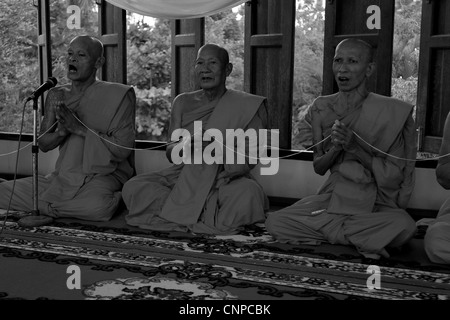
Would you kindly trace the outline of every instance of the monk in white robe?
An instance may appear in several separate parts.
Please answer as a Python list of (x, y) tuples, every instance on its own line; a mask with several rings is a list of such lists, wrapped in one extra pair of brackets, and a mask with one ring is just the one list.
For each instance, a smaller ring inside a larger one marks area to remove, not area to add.
[[(426, 232), (424, 242), (425, 250), (430, 260), (435, 263), (450, 264), (450, 197), (442, 205), (437, 215), (437, 218), (431, 223)], [(450, 190), (450, 157), (446, 156), (439, 159), (436, 171), (437, 182), (446, 190)], [(450, 113), (445, 122), (443, 138), (440, 151), (440, 156), (448, 155), (450, 152)]]
[[(405, 210), (413, 189), (416, 150), (414, 140), (415, 126), (412, 116), (413, 106), (393, 98), (381, 96), (367, 91), (367, 78), (373, 73), (372, 48), (364, 40), (348, 39), (343, 41), (337, 46), (333, 66), (333, 70), (339, 89), (338, 93), (317, 98), (311, 107), (311, 113), (314, 145), (328, 137), (323, 143), (318, 144), (314, 151), (314, 170), (322, 176), (329, 171), (330, 175), (316, 195), (306, 197), (291, 206), (268, 215), (266, 222), (267, 229), (279, 242), (311, 244), (315, 245), (325, 242), (333, 244), (354, 245), (363, 256), (376, 259), (389, 256), (386, 247), (399, 247), (409, 240), (415, 233), (415, 222)], [(387, 156), (385, 153), (404, 159), (412, 159), (412, 161), (402, 160)], [(369, 147), (361, 138), (379, 150)]]
[[(135, 119), (135, 92), (130, 86), (96, 80), (96, 72), (104, 63), (102, 43), (97, 39), (87, 36), (79, 36), (72, 40), (68, 48), (67, 73), (72, 84), (56, 87), (49, 91), (46, 101), (44, 118), (41, 124), (39, 142), (40, 149), (45, 152), (58, 147), (59, 152), (54, 171), (46, 176), (38, 176), (38, 209), (40, 214), (56, 218), (69, 217), (95, 221), (105, 221), (110, 219), (120, 205), (122, 185), (134, 174), (134, 166), (131, 160), (135, 137), (134, 127)], [(17, 179), (11, 204), (11, 209), (25, 211), (33, 211), (33, 195), (32, 178)], [(0, 207), (7, 208), (12, 190), (13, 181), (0, 183)]]
[[(189, 162), (183, 161), (159, 172), (143, 173), (129, 180), (123, 187), (123, 199), (129, 211), (125, 218), (128, 224), (146, 229), (188, 231), (212, 234), (232, 234), (237, 232), (242, 226), (265, 220), (265, 212), (268, 207), (268, 200), (262, 188), (253, 178), (250, 173), (255, 164), (251, 164), (247, 156), (245, 163), (216, 163), (208, 164), (203, 160), (196, 165), (194, 159)], [(226, 77), (231, 73), (232, 67), (226, 50), (215, 45), (206, 44), (199, 50), (194, 70), (202, 90), (181, 94), (174, 99), (169, 133), (171, 137), (176, 129), (185, 128), (191, 135), (198, 134), (194, 129), (194, 121), (201, 121), (203, 131), (216, 128), (225, 139), (227, 129), (266, 129), (267, 119), (265, 105), (265, 98), (225, 88)], [(173, 155), (179, 155), (180, 145), (170, 145), (166, 151), (169, 161), (174, 162)], [(181, 142), (185, 153), (196, 143), (188, 139)], [(202, 150), (208, 147), (208, 141), (202, 141)]]

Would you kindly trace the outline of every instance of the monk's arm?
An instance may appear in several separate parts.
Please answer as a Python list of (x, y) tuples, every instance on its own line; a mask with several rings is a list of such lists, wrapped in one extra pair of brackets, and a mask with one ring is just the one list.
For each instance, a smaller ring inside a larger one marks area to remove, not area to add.
[(101, 132), (93, 130), (87, 130), (85, 137), (84, 166), (89, 172), (104, 173), (108, 173), (115, 169), (115, 164), (119, 163), (126, 159), (131, 154), (135, 139), (135, 107), (136, 99), (134, 90), (130, 89), (122, 100), (121, 104), (117, 109), (115, 114), (106, 132)]
[(318, 174), (323, 176), (335, 163), (338, 157), (342, 150), (340, 146), (332, 145), (328, 150), (324, 151), (324, 142), (318, 143), (324, 139), (321, 124), (321, 120), (320, 116), (318, 112), (314, 111), (314, 105), (312, 106), (311, 119), (312, 133), (313, 137), (312, 139), (315, 146), (314, 149), (313, 163), (314, 171)]
[(60, 125), (56, 126), (56, 108), (59, 103), (63, 103), (64, 95), (58, 87), (49, 91), (44, 105), (44, 117), (42, 121), (41, 121), (38, 144), (40, 149), (44, 152), (52, 150), (60, 145), (66, 138), (69, 133)]
[[(403, 135), (400, 135), (394, 142), (388, 151), (384, 154), (375, 150), (369, 152), (365, 147), (361, 146), (362, 141), (358, 142), (357, 146), (349, 151), (369, 170), (371, 171), (376, 181), (378, 187), (394, 189), (399, 187), (404, 179), (404, 169), (407, 164), (407, 160), (401, 160), (412, 155), (407, 155), (405, 151), (407, 148), (415, 150), (415, 122), (410, 114), (405, 124), (403, 131)], [(410, 160), (414, 161), (415, 158)]]
[(320, 175), (325, 175), (328, 170), (333, 166), (342, 150), (336, 146), (332, 146), (326, 153), (318, 151), (315, 151), (314, 154), (313, 166), (316, 173)]
[[(242, 175), (250, 172), (256, 165), (258, 161), (257, 158), (260, 152), (254, 152), (257, 148), (259, 147), (255, 145), (257, 141), (253, 141), (252, 145), (250, 146), (247, 140), (245, 147), (245, 164), (228, 164), (224, 160), (224, 170), (227, 176), (229, 177)], [(268, 125), (268, 117), (267, 104), (265, 99), (264, 101), (260, 106), (257, 112), (248, 125), (246, 129), (254, 129), (258, 134), (260, 129), (267, 129)], [(235, 148), (235, 152), (240, 152), (239, 148)], [(250, 148), (254, 151), (250, 153)]]
[[(445, 156), (447, 157), (440, 158), (436, 170), (436, 177), (438, 182), (441, 186), (447, 190), (450, 190), (450, 156)], [(440, 156), (446, 155), (450, 153), (450, 112), (447, 116), (445, 124), (443, 138), (440, 150)]]

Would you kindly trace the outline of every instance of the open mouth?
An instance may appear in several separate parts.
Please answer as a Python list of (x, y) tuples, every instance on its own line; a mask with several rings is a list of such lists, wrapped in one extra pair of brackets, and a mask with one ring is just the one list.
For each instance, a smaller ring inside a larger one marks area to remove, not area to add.
[(202, 76), (201, 79), (201, 81), (209, 81), (213, 80), (213, 78), (208, 76)]
[(338, 81), (340, 82), (344, 82), (344, 83), (349, 81), (350, 79), (347, 77), (340, 76), (339, 78), (338, 76)]
[(77, 72), (77, 68), (73, 65), (70, 65), (68, 66), (69, 72), (73, 73)]

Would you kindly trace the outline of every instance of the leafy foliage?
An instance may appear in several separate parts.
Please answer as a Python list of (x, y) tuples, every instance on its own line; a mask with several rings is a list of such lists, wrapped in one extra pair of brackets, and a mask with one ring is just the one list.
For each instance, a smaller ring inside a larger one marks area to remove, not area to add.
[(167, 140), (167, 133), (170, 120), (170, 115), (171, 107), (170, 100), (171, 92), (170, 87), (160, 88), (152, 87), (149, 89), (143, 89), (135, 88), (137, 100), (136, 120), (137, 140)]
[[(0, 3), (0, 29), (3, 33), (0, 37), (0, 70), (1, 74), (0, 79), (0, 130), (7, 131), (19, 132), (21, 122), (23, 106), (23, 100), (32, 93), (32, 89), (38, 81), (39, 77), (39, 67), (37, 63), (38, 48), (37, 43), (37, 30), (35, 26), (37, 19), (37, 11), (33, 6), (31, 0), (19, 6), (15, 0), (2, 0)], [(24, 132), (32, 132), (32, 107), (25, 109), (25, 115)]]
[(206, 32), (205, 37), (205, 42), (219, 45), (225, 48), (229, 53), (230, 62), (233, 64), (233, 70), (227, 81), (227, 87), (238, 90), (244, 90), (244, 22), (242, 8), (241, 6), (241, 11), (233, 12), (231, 9), (209, 17), (205, 17), (205, 28)]
[(135, 22), (130, 14), (128, 18), (127, 41), (127, 52), (128, 56), (127, 63), (127, 82), (135, 88), (137, 100), (136, 119), (137, 140), (167, 140), (167, 132), (170, 121), (171, 101), (171, 39), (170, 20), (165, 20), (157, 19), (154, 25), (150, 26), (144, 19)]
[[(25, 1), (19, 5), (17, 1), (11, 0), (1, 0), (0, 5), (0, 28), (7, 31), (0, 36), (0, 68), (1, 72), (0, 111), (0, 130), (8, 132), (19, 132), (21, 122), (24, 99), (31, 94), (34, 89), (38, 87), (40, 81), (39, 74), (37, 30), (38, 13), (31, 0)], [(59, 1), (50, 1), (50, 20), (52, 59), (52, 73), (58, 80), (60, 85), (67, 82), (65, 75), (65, 59), (67, 47), (67, 41), (77, 35), (86, 34), (97, 34), (97, 15), (94, 9), (95, 2), (88, 0), (61, 0)], [(78, 5), (81, 9), (81, 18), (82, 24), (81, 29), (69, 29), (66, 24), (68, 16), (67, 9), (68, 5)], [(31, 105), (25, 107), (24, 132), (31, 133), (33, 129), (32, 122), (33, 118)]]
[(298, 3), (296, 19), (294, 66), (293, 100), (292, 121), (292, 149), (302, 149), (311, 144), (312, 137), (311, 128), (306, 118), (308, 107), (322, 92), (323, 68), (323, 60), (324, 52), (323, 48), (324, 34), (324, 9), (320, 2), (310, 1), (302, 3)]

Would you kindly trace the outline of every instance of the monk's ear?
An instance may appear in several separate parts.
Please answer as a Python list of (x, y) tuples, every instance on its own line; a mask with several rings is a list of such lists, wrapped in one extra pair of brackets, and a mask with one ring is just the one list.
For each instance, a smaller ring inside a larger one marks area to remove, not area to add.
[(95, 63), (95, 65), (96, 69), (100, 69), (103, 65), (105, 61), (105, 59), (103, 56), (98, 58), (97, 59)]
[(226, 76), (229, 76), (231, 73), (233, 69), (233, 65), (232, 63), (228, 63), (226, 66), (225, 71), (226, 69)]
[(367, 67), (366, 72), (366, 77), (368, 78), (374, 73), (376, 69), (376, 65), (375, 62), (370, 62)]

